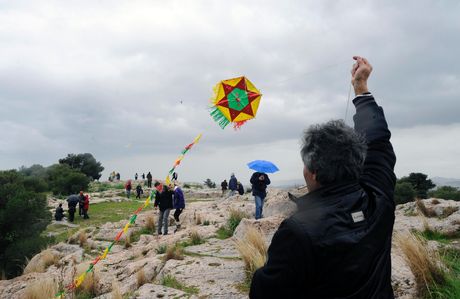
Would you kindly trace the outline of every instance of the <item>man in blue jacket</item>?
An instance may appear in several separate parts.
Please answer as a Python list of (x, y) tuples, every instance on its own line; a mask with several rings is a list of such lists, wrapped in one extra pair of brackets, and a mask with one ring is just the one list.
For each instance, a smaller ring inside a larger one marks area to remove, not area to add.
[(267, 186), (271, 183), (269, 178), (267, 174), (262, 172), (255, 172), (252, 176), (250, 180), (250, 181), (252, 185), (252, 193), (255, 199), (255, 219), (259, 219), (262, 218), (262, 214), (264, 202), (264, 200), (266, 196), (266, 190)]
[(342, 121), (331, 121), (325, 124), (312, 126), (305, 132), (301, 151), (304, 167), (304, 177), (308, 187), (309, 193), (297, 199), (297, 211), (282, 223), (275, 234), (269, 247), (267, 263), (255, 272), (251, 285), (250, 298), (307, 298), (390, 299), (394, 298), (391, 282), (391, 245), (395, 205), (393, 197), (396, 178), (394, 172), (396, 159), (390, 140), (390, 134), (382, 108), (378, 106), (367, 87), (367, 80), (373, 68), (366, 59), (355, 56), (356, 62), (352, 70), (352, 83), (356, 96), (353, 102), (356, 108), (354, 131)]
[(230, 191), (227, 197), (230, 197), (236, 194), (238, 186), (237, 185), (237, 179), (233, 173), (232, 173), (229, 181), (229, 185), (228, 186)]

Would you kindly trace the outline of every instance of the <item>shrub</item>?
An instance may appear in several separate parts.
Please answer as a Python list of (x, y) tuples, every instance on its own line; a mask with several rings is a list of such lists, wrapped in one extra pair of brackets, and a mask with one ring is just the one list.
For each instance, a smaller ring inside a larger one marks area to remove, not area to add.
[(87, 236), (85, 231), (84, 230), (80, 232), (78, 236), (79, 245), (83, 248), (87, 242)]
[(111, 296), (112, 299), (123, 299), (122, 293), (121, 293), (119, 285), (117, 281), (115, 279), (112, 283), (112, 287)]
[(259, 230), (253, 227), (249, 227), (246, 233), (244, 239), (235, 241), (236, 247), (240, 254), (245, 264), (246, 276), (247, 280), (250, 280), (256, 270), (264, 265), (267, 259), (267, 246), (264, 237)]
[(209, 188), (216, 188), (216, 183), (212, 181), (212, 180), (208, 178), (208, 180), (207, 178), (205, 182), (204, 180), (204, 185), (205, 185)]
[(416, 193), (416, 197), (424, 199), (427, 198), (427, 193), (428, 191), (436, 186), (430, 179), (427, 179), (427, 175), (422, 173), (410, 173), (408, 177), (404, 177), (399, 180), (400, 183), (406, 182), (410, 183), (413, 187)]
[(413, 201), (415, 197), (415, 191), (412, 185), (408, 182), (397, 182), (395, 188), (394, 196), (395, 204), (402, 204)]
[(416, 205), (419, 211), (426, 217), (435, 217), (436, 215), (436, 213), (433, 208), (427, 208), (422, 200), (416, 200)]
[(210, 225), (210, 221), (208, 220), (204, 220), (203, 223), (204, 226), (209, 226)]
[(167, 244), (160, 244), (156, 250), (155, 250), (157, 254), (162, 254), (166, 253), (166, 251), (168, 248)]
[(45, 195), (34, 189), (36, 186), (27, 185), (23, 175), (14, 170), (8, 171), (0, 171), (0, 273), (4, 273), (7, 278), (11, 278), (22, 273), (24, 263), (26, 259), (31, 257), (47, 245), (48, 239), (40, 236), (41, 232), (45, 230), (51, 219), (51, 214), (47, 207), (47, 201)]
[(201, 214), (195, 214), (195, 221), (196, 225), (198, 225), (202, 224), (202, 221)]
[(184, 258), (184, 251), (182, 247), (177, 244), (173, 245), (175, 246), (168, 246), (164, 257), (164, 261), (167, 261), (171, 259), (178, 260), (183, 260)]
[(76, 154), (70, 154), (65, 158), (59, 160), (59, 164), (65, 164), (69, 166), (73, 169), (84, 174), (92, 180), (98, 180), (101, 176), (101, 174), (104, 169), (100, 162), (96, 161), (92, 154), (88, 153), (82, 154), (74, 155)]
[(58, 285), (55, 280), (51, 278), (47, 278), (35, 282), (26, 286), (23, 297), (25, 299), (45, 299), (54, 298), (56, 293), (58, 290)]
[(434, 190), (429, 192), (429, 196), (443, 199), (450, 200), (460, 201), (460, 190), (457, 188), (449, 186), (442, 186)]
[(136, 275), (137, 287), (138, 288), (145, 284), (147, 282), (147, 278), (146, 278), (144, 269), (142, 267), (137, 273)]
[(204, 243), (204, 240), (199, 233), (195, 230), (193, 230), (190, 234), (190, 238), (192, 246), (193, 245), (198, 245)]
[(59, 257), (54, 254), (51, 250), (44, 250), (29, 261), (26, 266), (23, 273), (26, 274), (34, 272), (42, 273), (45, 272), (48, 267), (54, 264), (57, 264), (59, 260)]
[(155, 220), (153, 215), (148, 215), (146, 219), (145, 228), (149, 230), (152, 234), (154, 233), (156, 229)]
[(250, 216), (241, 210), (231, 209), (229, 218), (227, 221), (227, 225), (229, 229), (232, 233), (233, 234), (236, 228), (239, 224), (242, 219), (244, 218), (248, 218)]
[(75, 194), (82, 190), (87, 190), (90, 180), (87, 176), (80, 172), (70, 168), (68, 165), (62, 164), (56, 164), (49, 167), (48, 172), (48, 183), (51, 190), (55, 195), (66, 195)]
[(442, 262), (438, 252), (430, 251), (425, 241), (419, 237), (411, 233), (405, 233), (403, 234), (399, 233), (395, 235), (395, 241), (404, 254), (404, 258), (406, 261), (415, 277), (418, 294), (421, 297), (425, 296), (430, 293), (430, 289), (435, 285), (444, 285), (446, 282), (446, 274), (442, 267)]

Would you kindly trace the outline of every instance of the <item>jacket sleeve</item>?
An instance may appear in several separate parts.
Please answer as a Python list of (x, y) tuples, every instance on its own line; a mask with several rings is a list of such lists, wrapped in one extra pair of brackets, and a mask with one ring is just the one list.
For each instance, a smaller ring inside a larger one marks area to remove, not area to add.
[(265, 175), (265, 183), (266, 185), (270, 185), (271, 182), (268, 176), (269, 175)]
[(295, 298), (299, 291), (308, 289), (308, 284), (311, 279), (310, 269), (307, 269), (306, 265), (312, 265), (313, 261), (311, 251), (311, 247), (306, 248), (303, 241), (300, 241), (299, 236), (289, 219), (282, 223), (275, 234), (268, 250), (268, 259), (265, 265), (257, 270), (254, 274), (252, 280), (249, 297), (253, 299), (256, 298)]
[(394, 167), (396, 159), (390, 139), (391, 135), (384, 114), (382, 107), (378, 106), (371, 94), (356, 97), (353, 101), (356, 108), (356, 113), (354, 117), (355, 130), (365, 136), (367, 143), (367, 153), (362, 174), (360, 178), (360, 182), (368, 186), (376, 188), (385, 194), (389, 199), (393, 200), (394, 190), (396, 181), (396, 177), (394, 173)]
[(257, 177), (256, 177), (258, 173), (253, 173), (250, 179), (250, 183), (252, 184), (256, 184), (257, 182)]
[(156, 193), (155, 191), (155, 196), (154, 207), (157, 207), (159, 205), (160, 199), (160, 195), (158, 191)]

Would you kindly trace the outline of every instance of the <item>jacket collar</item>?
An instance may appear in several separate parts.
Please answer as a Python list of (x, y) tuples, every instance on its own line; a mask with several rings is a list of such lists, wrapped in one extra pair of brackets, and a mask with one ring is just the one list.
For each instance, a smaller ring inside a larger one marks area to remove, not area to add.
[(357, 180), (350, 180), (339, 183), (332, 184), (325, 186), (319, 188), (302, 196), (297, 198), (295, 201), (299, 209), (306, 207), (312, 208), (331, 204), (336, 201), (333, 199), (338, 199), (344, 195), (357, 191), (361, 188)]

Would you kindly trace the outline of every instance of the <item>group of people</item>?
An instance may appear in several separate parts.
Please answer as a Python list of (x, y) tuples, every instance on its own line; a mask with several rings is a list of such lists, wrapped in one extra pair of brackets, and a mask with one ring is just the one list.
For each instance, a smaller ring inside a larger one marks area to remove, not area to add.
[[(78, 195), (71, 195), (67, 198), (68, 208), (68, 220), (73, 223), (78, 204), (79, 216), (85, 219), (89, 219), (88, 211), (89, 209), (89, 202), (90, 198), (88, 194), (84, 194), (82, 190)], [(54, 217), (56, 221), (62, 221), (65, 216), (63, 207), (61, 202), (56, 209)]]
[(108, 180), (111, 182), (118, 181), (120, 181), (121, 177), (120, 173), (118, 172), (113, 171), (109, 176)]
[(185, 208), (185, 200), (183, 192), (180, 187), (176, 184), (164, 185), (156, 181), (154, 185), (155, 187), (155, 196), (154, 207), (159, 209), (158, 228), (158, 235), (167, 235), (168, 233), (169, 215), (172, 209), (175, 209), (173, 216), (176, 224), (175, 232), (181, 228), (180, 218), (179, 217)]
[(221, 182), (222, 196), (226, 196), (225, 195), (229, 189), (230, 190), (228, 194), (227, 193), (227, 198), (232, 196), (236, 194), (238, 191), (238, 194), (243, 195), (245, 192), (244, 187), (241, 182), (238, 181), (233, 173), (232, 173), (229, 181), (228, 184), (226, 180), (225, 180)]

